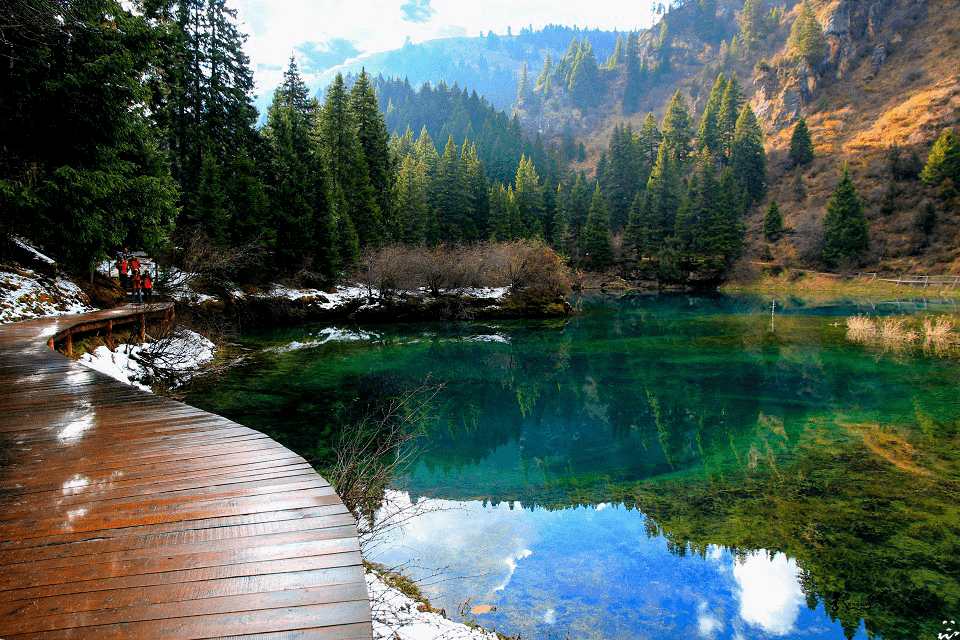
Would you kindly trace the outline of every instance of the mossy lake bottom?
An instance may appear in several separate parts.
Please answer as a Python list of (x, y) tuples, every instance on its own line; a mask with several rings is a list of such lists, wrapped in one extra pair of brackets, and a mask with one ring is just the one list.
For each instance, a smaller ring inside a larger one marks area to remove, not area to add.
[(577, 313), (566, 319), (376, 325), (310, 325), (241, 336), (255, 354), (217, 380), (197, 384), (187, 401), (268, 433), (324, 468), (340, 429), (376, 414), (393, 399), (425, 385), (433, 391), (407, 473), (396, 479), (390, 495), (394, 504), (418, 503), (427, 512), (384, 534), (368, 559), (406, 567), (435, 605), (453, 616), (523, 637), (584, 638), (937, 638), (960, 613), (960, 372), (956, 358), (927, 355), (919, 348), (895, 352), (853, 343), (845, 335), (849, 315), (953, 313), (952, 303), (806, 302), (744, 295), (708, 296), (591, 295), (576, 300)]

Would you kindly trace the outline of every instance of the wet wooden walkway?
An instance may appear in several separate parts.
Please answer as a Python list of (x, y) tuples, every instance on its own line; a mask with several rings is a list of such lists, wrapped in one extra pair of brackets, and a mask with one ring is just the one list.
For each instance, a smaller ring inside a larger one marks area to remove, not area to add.
[(31, 638), (371, 638), (370, 610), (354, 521), (332, 489), (303, 459), (262, 434), (198, 409), (124, 385), (49, 350), (47, 340), (77, 323), (124, 318), (136, 310), (130, 305), (113, 311), (0, 325), (0, 639)]

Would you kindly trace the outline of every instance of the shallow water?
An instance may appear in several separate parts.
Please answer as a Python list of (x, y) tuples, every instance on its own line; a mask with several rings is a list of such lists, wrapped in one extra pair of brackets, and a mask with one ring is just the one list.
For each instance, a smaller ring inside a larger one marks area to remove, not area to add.
[(424, 439), (409, 477), (398, 480), (396, 498), (444, 508), (421, 516), (375, 550), (386, 565), (408, 563), (408, 571), (423, 580), (433, 603), (451, 613), (523, 637), (667, 638), (842, 637), (934, 638), (946, 630), (942, 622), (960, 614), (960, 474), (957, 467), (960, 372), (953, 360), (925, 356), (922, 352), (889, 353), (847, 342), (843, 320), (852, 313), (883, 313), (896, 305), (808, 304), (796, 299), (772, 301), (750, 296), (583, 298), (577, 315), (567, 320), (353, 326), (310, 325), (244, 337), (262, 352), (212, 386), (199, 387), (188, 401), (266, 431), (309, 458), (324, 460), (338, 428), (424, 380), (443, 385), (431, 403)]

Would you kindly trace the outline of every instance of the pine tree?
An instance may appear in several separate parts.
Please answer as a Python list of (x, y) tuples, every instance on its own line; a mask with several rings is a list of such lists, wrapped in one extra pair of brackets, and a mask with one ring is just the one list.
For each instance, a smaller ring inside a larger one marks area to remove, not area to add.
[(467, 190), (468, 204), (467, 209), (470, 215), (470, 229), (474, 230), (471, 239), (487, 238), (488, 232), (487, 228), (489, 213), (489, 181), (483, 164), (479, 157), (475, 144), (465, 141), (461, 150), (461, 163)]
[(543, 192), (538, 173), (530, 158), (524, 155), (518, 165), (515, 182), (515, 201), (519, 212), (520, 232), (523, 237), (543, 237), (545, 232)]
[(679, 88), (674, 95), (668, 107), (662, 123), (663, 138), (678, 167), (684, 167), (690, 155), (693, 132), (688, 106)]
[(719, 123), (719, 116), (722, 104), (723, 96), (727, 81), (722, 71), (717, 77), (708, 99), (696, 136), (697, 140), (696, 149), (702, 152), (706, 151), (713, 156), (721, 152), (722, 140)]
[(177, 188), (144, 108), (150, 100), (147, 78), (156, 71), (153, 66), (158, 34), (145, 20), (106, 0), (72, 3), (69, 10), (57, 13), (31, 8), (22, 15), (9, 16), (17, 28), (0, 27), (4, 39), (0, 47), (9, 63), (0, 65), (0, 199), (2, 230), (21, 232), (54, 251), (60, 265), (85, 270), (124, 244), (154, 249), (162, 247), (176, 215)]
[(814, 150), (811, 135), (806, 123), (805, 119), (801, 117), (795, 126), (791, 137), (789, 157), (793, 165), (797, 166), (809, 164), (814, 159)]
[(767, 17), (761, 0), (745, 0), (743, 7), (739, 15), (739, 21), (742, 36), (746, 44), (750, 46), (756, 41), (765, 37), (768, 31), (767, 21)]
[(391, 195), (393, 190), (394, 170), (389, 150), (389, 135), (368, 75), (363, 68), (349, 94), (350, 107), (356, 127), (358, 141), (366, 167), (368, 179), (379, 211), (379, 222), (389, 229), (395, 226), (391, 220), (394, 214), (394, 203)]
[(731, 146), (730, 166), (736, 179), (752, 201), (760, 200), (766, 193), (765, 155), (762, 138), (762, 132), (750, 105), (745, 103), (737, 122)]
[(597, 63), (588, 39), (585, 38), (583, 43), (573, 64), (568, 87), (571, 101), (573, 105), (582, 111), (599, 99), (602, 88), (602, 83)]
[(824, 238), (823, 259), (831, 267), (855, 261), (868, 245), (868, 226), (863, 205), (853, 182), (849, 175), (846, 165), (844, 165), (841, 178), (827, 206), (827, 212), (824, 218)]
[(603, 269), (611, 266), (613, 258), (609, 222), (609, 215), (599, 185), (595, 188), (582, 234), (583, 249), (589, 260), (591, 266), (597, 269)]
[(649, 220), (649, 235), (644, 239), (645, 253), (652, 256), (673, 232), (677, 213), (680, 207), (682, 198), (680, 181), (673, 155), (664, 139), (659, 148), (656, 162), (647, 183), (645, 197), (649, 198), (649, 202), (644, 202), (645, 214)]
[(628, 37), (624, 53), (626, 64), (624, 92), (622, 102), (622, 110), (625, 115), (630, 115), (636, 112), (643, 89), (645, 69), (642, 62), (639, 58), (639, 42), (637, 33), (631, 33)]
[(949, 182), (946, 189), (960, 190), (960, 138), (950, 129), (945, 129), (931, 148), (926, 164), (920, 174), (921, 181), (928, 186), (937, 186)]
[(490, 240), (495, 241), (509, 241), (520, 237), (519, 226), (519, 215), (513, 190), (500, 183), (495, 183), (490, 190)]
[(737, 78), (734, 74), (727, 82), (722, 98), (720, 111), (718, 115), (718, 126), (721, 139), (723, 152), (728, 161), (730, 156), (730, 150), (738, 118), (744, 102)]
[(396, 209), (395, 227), (390, 232), (390, 236), (408, 244), (417, 245), (426, 242), (427, 221), (430, 210), (426, 164), (417, 161), (412, 153), (404, 157), (399, 170), (395, 187)]
[(531, 84), (528, 74), (528, 66), (526, 61), (524, 61), (520, 80), (517, 91), (517, 102), (518, 106), (523, 107), (528, 103), (533, 96), (533, 87)]
[(346, 228), (347, 217), (357, 236), (360, 246), (375, 245), (381, 241), (382, 224), (381, 215), (369, 177), (366, 163), (357, 133), (357, 126), (342, 76), (338, 74), (327, 92), (327, 97), (321, 112), (319, 131), (322, 151), (326, 162), (326, 172), (332, 182), (333, 196), (344, 200), (336, 212)]
[(477, 231), (472, 228), (472, 221), (467, 207), (469, 202), (468, 187), (460, 162), (460, 150), (451, 135), (448, 140), (438, 166), (435, 185), (434, 208), (435, 223), (432, 225), (433, 237), (428, 234), (428, 239), (433, 245), (453, 241), (459, 241), (477, 237)]
[(663, 137), (654, 118), (652, 113), (648, 113), (641, 126), (637, 141), (641, 166), (642, 167), (641, 184), (645, 184), (651, 170), (656, 162), (659, 148), (662, 141)]
[(550, 97), (551, 93), (551, 80), (553, 72), (552, 56), (548, 53), (545, 58), (541, 72), (538, 77), (534, 89), (534, 91), (544, 99)]
[(626, 225), (631, 204), (643, 185), (640, 181), (642, 174), (642, 169), (638, 144), (633, 133), (631, 125), (615, 126), (610, 142), (604, 184), (604, 191), (611, 220), (611, 225), (614, 230), (622, 230)]
[(276, 90), (262, 133), (269, 157), (267, 173), (267, 182), (272, 214), (271, 226), (276, 232), (275, 266), (282, 272), (293, 273), (309, 266), (315, 251), (315, 231), (314, 204), (310, 195), (313, 189), (315, 144), (312, 139), (312, 132), (306, 126), (306, 116), (297, 107), (297, 101), (281, 87)]
[(823, 60), (826, 50), (826, 40), (823, 29), (815, 13), (806, 0), (803, 0), (798, 15), (792, 26), (788, 42), (789, 47), (798, 55), (805, 59), (815, 69)]
[(652, 225), (649, 215), (649, 205), (650, 199), (645, 191), (637, 194), (631, 206), (623, 241), (625, 252), (635, 260), (639, 261), (646, 246), (645, 239), (652, 234)]
[(783, 232), (783, 218), (776, 200), (772, 200), (769, 205), (763, 221), (763, 231), (767, 240), (774, 242), (780, 238)]

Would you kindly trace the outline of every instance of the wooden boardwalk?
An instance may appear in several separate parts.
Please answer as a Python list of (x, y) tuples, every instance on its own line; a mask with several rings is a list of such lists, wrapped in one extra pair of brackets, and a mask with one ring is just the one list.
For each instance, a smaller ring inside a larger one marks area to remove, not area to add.
[(175, 401), (137, 390), (71, 361), (46, 346), (50, 337), (80, 323), (127, 319), (136, 308), (131, 305), (118, 310), (0, 325), (0, 639), (31, 638), (371, 638), (370, 610), (354, 521), (330, 486), (305, 461), (263, 434)]

